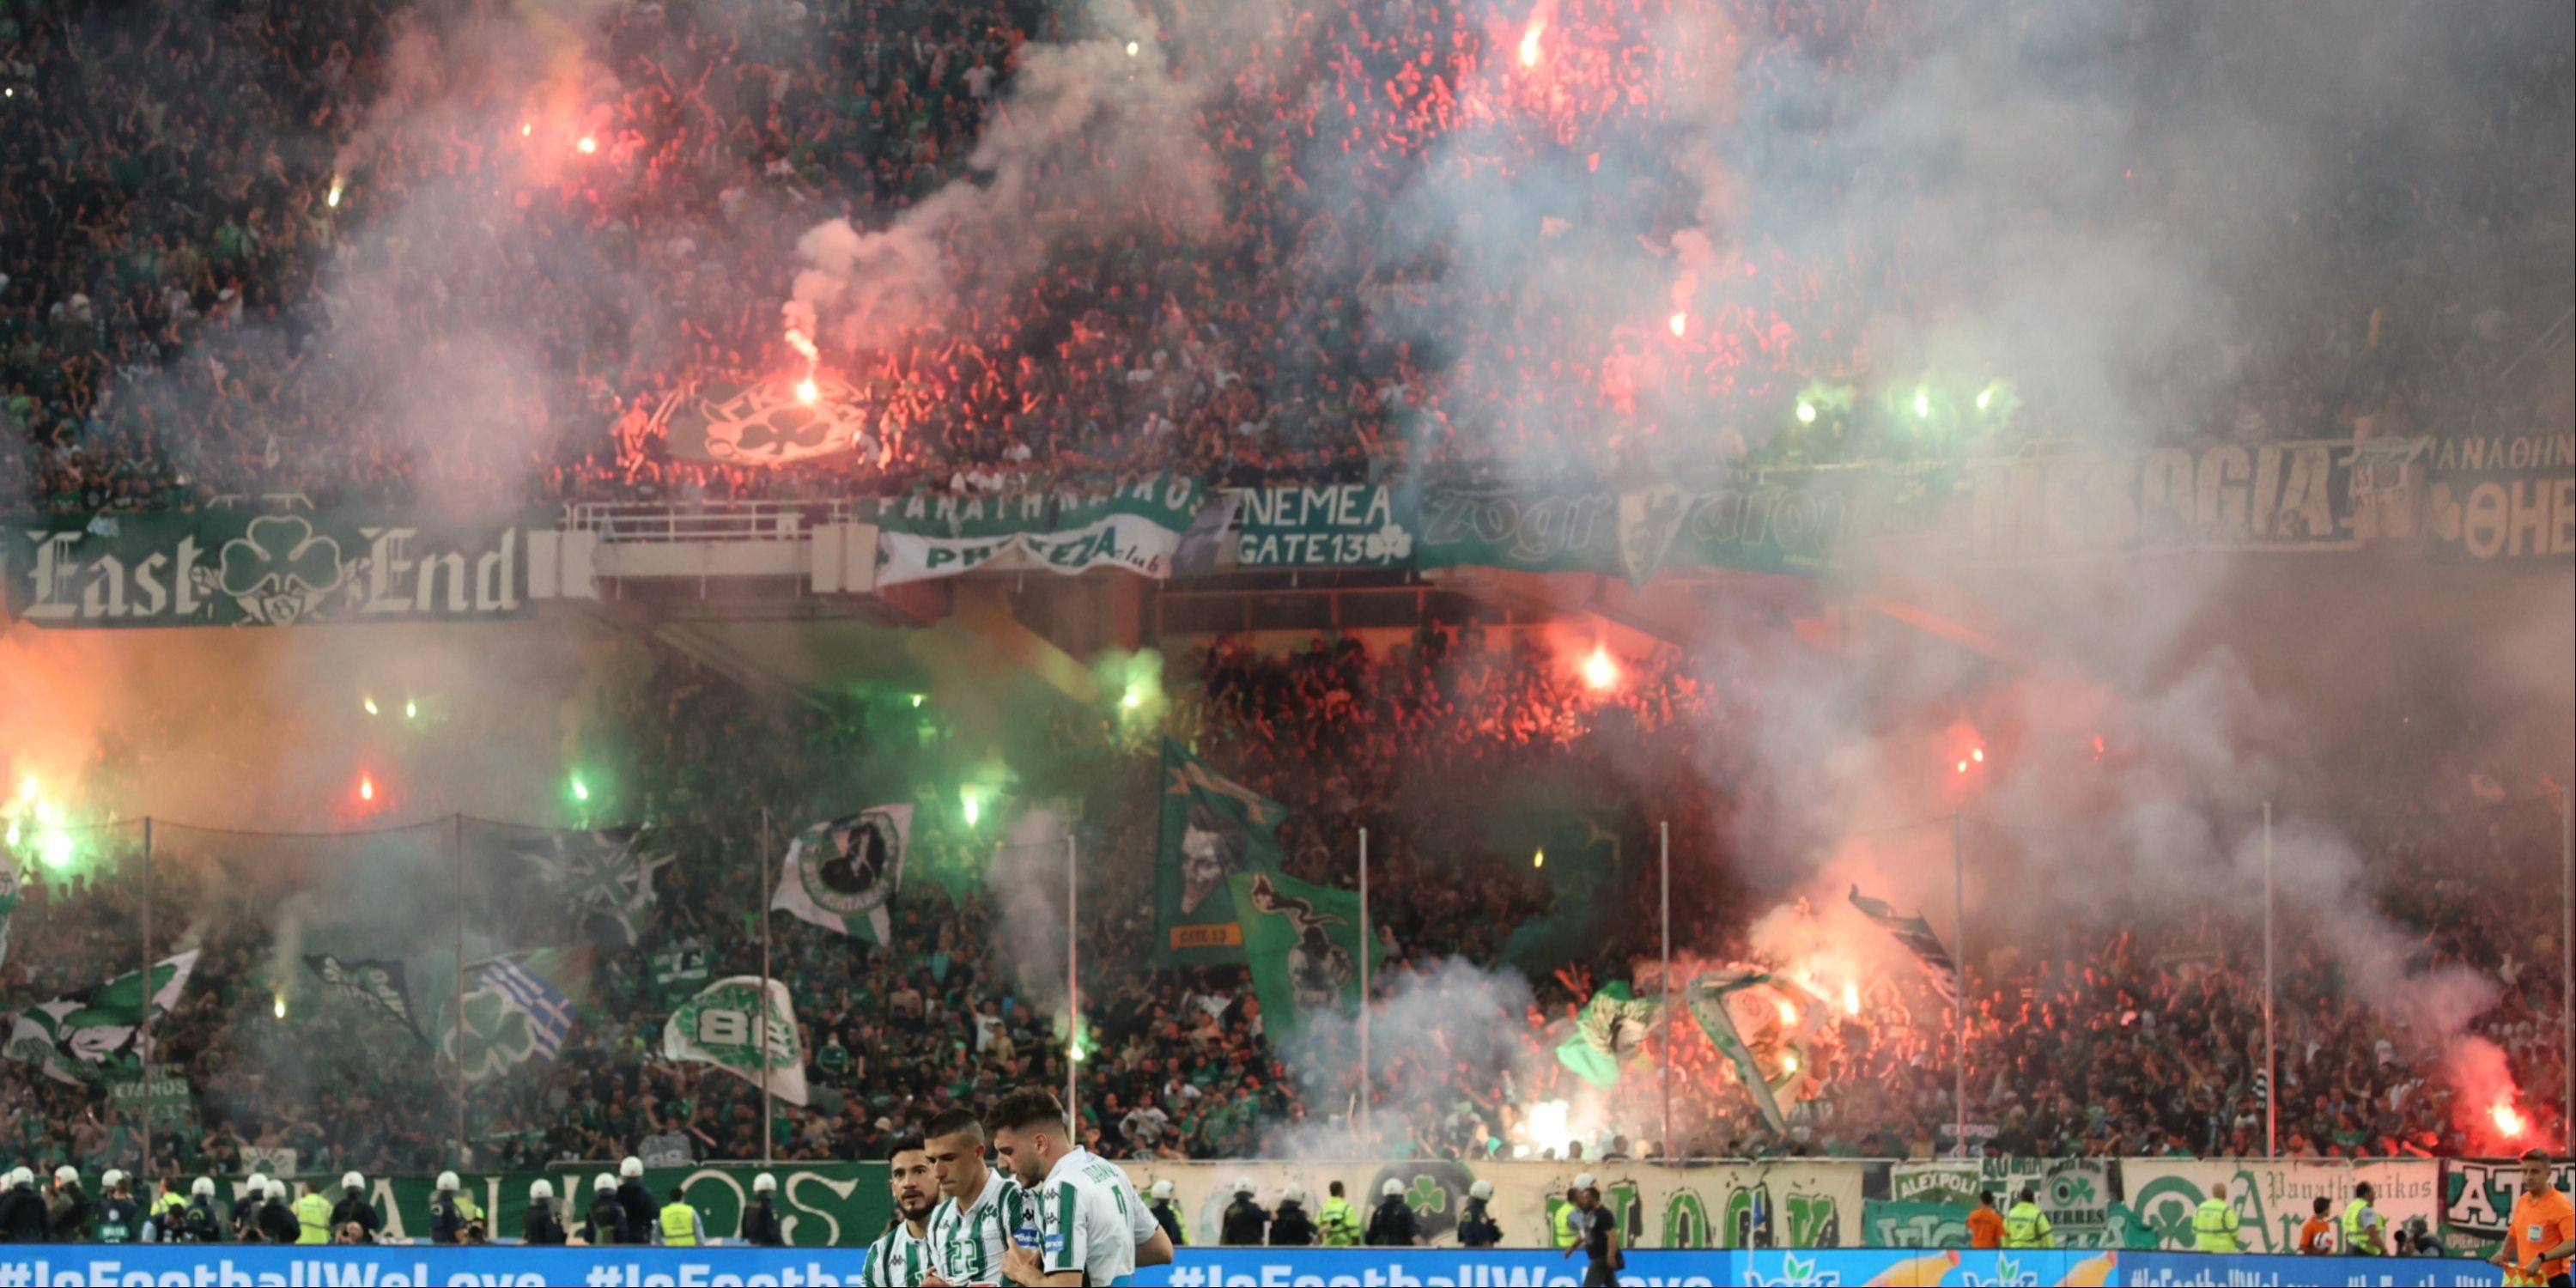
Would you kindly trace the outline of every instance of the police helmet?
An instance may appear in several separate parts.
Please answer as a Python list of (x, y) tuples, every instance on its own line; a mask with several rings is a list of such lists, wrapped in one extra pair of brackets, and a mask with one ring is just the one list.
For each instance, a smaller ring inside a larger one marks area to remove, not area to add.
[(1396, 1198), (1402, 1196), (1405, 1191), (1405, 1186), (1401, 1180), (1394, 1178), (1389, 1178), (1381, 1187), (1381, 1196), (1387, 1198)]
[(1232, 1187), (1232, 1192), (1240, 1196), (1249, 1196), (1255, 1193), (1256, 1189), (1255, 1182), (1248, 1176), (1238, 1176)]
[(341, 1177), (341, 1186), (345, 1189), (355, 1191), (364, 1189), (365, 1185), (362, 1175), (354, 1170)]
[(215, 1184), (209, 1177), (199, 1177), (191, 1183), (191, 1195), (199, 1197), (212, 1197), (215, 1193)]
[(1472, 1183), (1469, 1189), (1469, 1194), (1472, 1199), (1490, 1201), (1495, 1190), (1490, 1180), (1478, 1179)]
[(1301, 1185), (1292, 1183), (1285, 1187), (1282, 1193), (1282, 1199), (1283, 1203), (1302, 1205), (1308, 1201), (1310, 1193)]
[(546, 1180), (541, 1179), (531, 1182), (529, 1190), (529, 1197), (531, 1202), (542, 1201), (550, 1201), (554, 1197), (553, 1188), (550, 1182)]
[(619, 1166), (619, 1177), (626, 1179), (640, 1179), (644, 1172), (644, 1166), (640, 1158), (630, 1155), (623, 1159)]
[(442, 1171), (436, 1179), (436, 1189), (441, 1192), (457, 1192), (460, 1188), (460, 1181), (456, 1173), (452, 1171)]
[(752, 1187), (754, 1193), (774, 1193), (778, 1186), (775, 1178), (771, 1173), (764, 1172), (755, 1176)]
[(594, 1182), (594, 1190), (598, 1192), (606, 1192), (613, 1191), (616, 1187), (616, 1178), (604, 1172), (596, 1175)]
[(1170, 1179), (1158, 1179), (1151, 1184), (1150, 1191), (1150, 1196), (1157, 1201), (1169, 1201), (1173, 1199), (1177, 1188)]

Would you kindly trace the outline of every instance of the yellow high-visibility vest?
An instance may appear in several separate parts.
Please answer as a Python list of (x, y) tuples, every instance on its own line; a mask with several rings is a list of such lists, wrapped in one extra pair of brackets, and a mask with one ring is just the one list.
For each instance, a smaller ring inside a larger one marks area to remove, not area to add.
[(297, 1245), (314, 1245), (327, 1244), (330, 1240), (329, 1221), (331, 1204), (319, 1194), (310, 1192), (296, 1200), (292, 1206), (299, 1229)]
[(1580, 1237), (1576, 1222), (1580, 1209), (1571, 1204), (1560, 1205), (1554, 1216), (1554, 1234), (1556, 1247), (1561, 1250), (1575, 1247)]
[(2045, 1249), (2053, 1246), (2053, 1231), (2039, 1206), (2032, 1202), (2015, 1203), (2004, 1217), (2005, 1234), (2001, 1245), (2007, 1249)]
[(2339, 1251), (2345, 1255), (2361, 1256), (2378, 1255), (2378, 1251), (2373, 1248), (2363, 1236), (2364, 1226), (2360, 1217), (2370, 1206), (2368, 1202), (2357, 1197), (2350, 1201), (2343, 1213), (2340, 1221), (2343, 1245)]
[(2239, 1219), (2232, 1205), (2225, 1200), (2211, 1198), (2203, 1200), (2194, 1213), (2193, 1224), (2196, 1248), (2199, 1252), (2232, 1254), (2238, 1251), (2237, 1235)]
[(662, 1209), (659, 1219), (663, 1244), (670, 1247), (696, 1247), (696, 1215), (693, 1208), (685, 1202), (675, 1201)]

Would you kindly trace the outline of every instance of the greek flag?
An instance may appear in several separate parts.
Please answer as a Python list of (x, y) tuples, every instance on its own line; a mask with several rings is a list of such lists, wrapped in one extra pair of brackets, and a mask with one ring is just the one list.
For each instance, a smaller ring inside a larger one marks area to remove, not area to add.
[(569, 1032), (572, 1021), (572, 1005), (565, 995), (513, 958), (501, 958), (483, 966), (480, 983), (526, 1015), (533, 1055), (551, 1059), (558, 1053)]

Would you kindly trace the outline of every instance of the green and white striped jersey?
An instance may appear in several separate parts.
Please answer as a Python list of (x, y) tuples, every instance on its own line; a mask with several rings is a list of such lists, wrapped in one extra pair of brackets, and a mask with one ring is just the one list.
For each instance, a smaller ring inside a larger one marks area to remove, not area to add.
[(1117, 1285), (1130, 1280), (1136, 1269), (1137, 1234), (1127, 1195), (1131, 1188), (1121, 1169), (1077, 1147), (1058, 1160), (1036, 1194), (1043, 1268), (1050, 1272), (1079, 1271), (1088, 1285)]
[(1017, 1183), (997, 1173), (988, 1173), (987, 1183), (972, 1203), (961, 1207), (957, 1200), (943, 1201), (933, 1212), (926, 1227), (932, 1266), (941, 1279), (953, 1284), (1000, 1282), (1002, 1261), (1015, 1236), (1024, 1242), (1034, 1239), (1035, 1219), (1026, 1212), (1025, 1195)]
[(867, 1248), (859, 1284), (864, 1288), (914, 1288), (932, 1268), (925, 1239), (916, 1238), (904, 1222), (898, 1221), (891, 1229)]

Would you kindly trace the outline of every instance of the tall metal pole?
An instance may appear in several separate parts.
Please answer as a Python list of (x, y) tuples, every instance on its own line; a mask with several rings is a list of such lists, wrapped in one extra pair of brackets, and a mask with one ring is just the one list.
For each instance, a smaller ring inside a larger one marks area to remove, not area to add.
[(2275, 1032), (2276, 987), (2275, 960), (2275, 919), (2272, 802), (2264, 803), (2262, 849), (2264, 901), (2264, 1087), (2267, 1158), (2279, 1158), (2277, 1135), (2277, 1070)]
[(1663, 1158), (1677, 1157), (1673, 1133), (1673, 1013), (1679, 1005), (1672, 970), (1672, 920), (1669, 821), (1659, 821), (1659, 861), (1661, 873), (1661, 944), (1664, 1027), (1664, 1055), (1661, 1072)]
[(764, 1167), (773, 1161), (774, 1107), (771, 1080), (771, 1048), (769, 1040), (769, 993), (772, 975), (772, 951), (770, 909), (772, 894), (768, 855), (771, 851), (772, 832), (770, 811), (764, 806), (761, 812), (760, 841), (755, 860), (760, 872), (759, 887), (761, 891), (761, 995), (759, 1004), (757, 1045), (760, 1052), (763, 1117), (761, 1148)]
[(1954, 989), (1957, 995), (1954, 1105), (1955, 1115), (1955, 1144), (1960, 1158), (1968, 1157), (1965, 1098), (1966, 1081), (1967, 1009), (1970, 1000), (1965, 985), (1964, 966), (1967, 950), (1964, 920), (1964, 838), (1962, 813), (1953, 811), (1954, 864), (1954, 920), (1957, 942), (1954, 964)]
[(2562, 788), (2560, 795), (2562, 816), (2562, 1063), (2565, 1073), (2562, 1108), (2567, 1152), (2576, 1155), (2576, 799), (2576, 789)]
[(1066, 841), (1067, 883), (1067, 923), (1068, 1055), (1066, 1077), (1066, 1108), (1072, 1131), (1079, 1143), (1081, 1117), (1078, 1098), (1079, 1067), (1082, 1057), (1082, 1027), (1078, 980), (1078, 859), (1076, 839), (1069, 827)]
[[(152, 819), (148, 816), (143, 819), (143, 838), (141, 864), (141, 974), (143, 1002), (137, 1045), (143, 1054), (143, 1075), (148, 1085), (156, 1055), (151, 1042), (154, 953), (153, 948), (153, 907), (151, 869), (154, 839)], [(144, 1196), (149, 1200), (152, 1169), (152, 1092), (147, 1085), (145, 1096), (139, 1098), (141, 1123), (140, 1135), (142, 1154), (138, 1174), (144, 1178)]]
[(1371, 1063), (1370, 1053), (1372, 984), (1370, 967), (1374, 943), (1369, 904), (1369, 836), (1366, 827), (1359, 828), (1359, 900), (1361, 944), (1359, 967), (1362, 1006), (1359, 1017), (1359, 1117), (1363, 1148), (1374, 1154), (1372, 1091), (1370, 1083)]
[(465, 1067), (467, 1040), (464, 1029), (465, 961), (463, 950), (465, 918), (464, 875), (462, 847), (462, 816), (460, 812), (451, 816), (451, 853), (454, 872), (454, 910), (453, 943), (456, 960), (454, 998), (456, 1135), (453, 1165), (459, 1170), (466, 1170), (467, 1098)]

